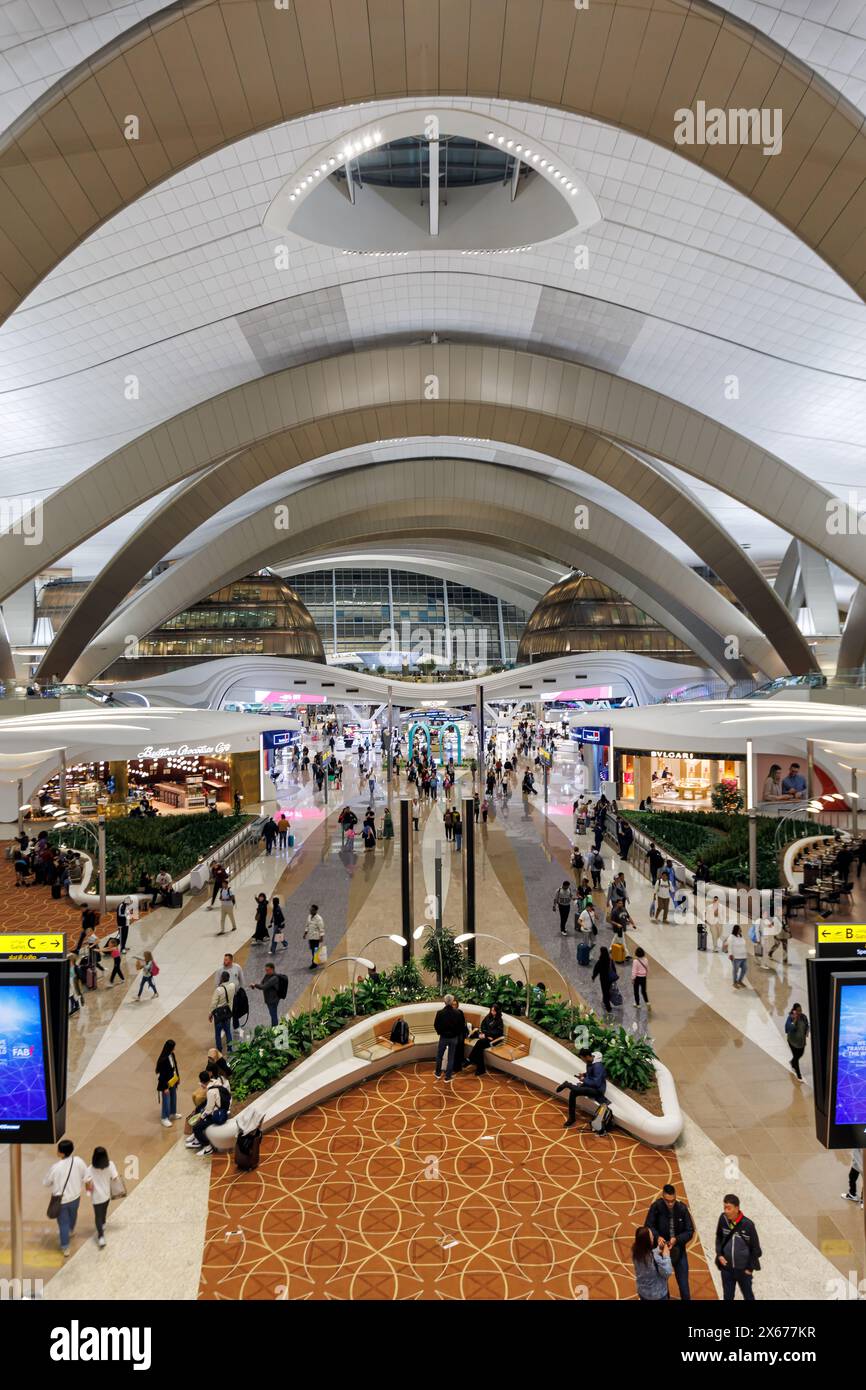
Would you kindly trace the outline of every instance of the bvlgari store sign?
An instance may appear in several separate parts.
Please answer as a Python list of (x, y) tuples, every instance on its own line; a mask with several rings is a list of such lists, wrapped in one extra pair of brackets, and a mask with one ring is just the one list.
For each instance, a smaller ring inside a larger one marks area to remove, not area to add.
[(135, 756), (139, 759), (156, 759), (179, 756), (223, 756), (230, 752), (230, 744), (225, 742), (219, 742), (212, 745), (207, 744), (193, 745), (182, 744), (174, 748), (166, 746), (161, 747), (147, 746)]

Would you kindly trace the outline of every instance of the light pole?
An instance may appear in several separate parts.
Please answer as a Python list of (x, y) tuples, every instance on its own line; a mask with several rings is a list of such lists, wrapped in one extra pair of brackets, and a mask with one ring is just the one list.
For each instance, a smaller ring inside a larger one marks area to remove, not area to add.
[[(105, 816), (99, 816), (97, 820), (97, 827), (96, 832), (88, 823), (83, 820), (73, 822), (61, 821), (55, 822), (54, 829), (59, 830), (66, 828), (83, 830), (95, 840), (97, 848), (97, 867), (100, 916), (105, 916), (107, 912), (106, 871), (106, 841)], [(61, 849), (65, 848), (62, 844)]]
[[(509, 952), (501, 957), (498, 963), (502, 965), (511, 964), (514, 960), (533, 959), (540, 961), (545, 965), (554, 970), (565, 986), (566, 996), (573, 1011), (575, 1007), (571, 999), (571, 987), (566, 979), (558, 969), (546, 958), (530, 952)], [(526, 1009), (528, 1018), (530, 1001), (529, 994), (529, 981), (528, 972), (526, 972)], [(574, 1025), (574, 1013), (571, 1020)]]
[[(376, 936), (366, 943), (362, 950), (362, 958), (366, 958), (369, 947), (376, 942), (380, 940), (388, 940), (404, 949), (408, 944), (407, 940), (404, 936), (394, 933), (389, 934), (381, 934)], [(352, 975), (353, 985), (354, 985), (355, 970), (353, 969)]]
[[(311, 1046), (315, 1041), (313, 1025), (314, 1004), (321, 980), (330, 968), (339, 963), (352, 962), (356, 965), (360, 964), (366, 968), (375, 968), (373, 962), (361, 956), (347, 955), (328, 962), (321, 973), (313, 983), (311, 994), (311, 1003), (309, 1012), (310, 1022)], [(354, 975), (354, 970), (351, 979), (351, 985), (353, 1001), (353, 1013), (356, 1013), (356, 999)]]

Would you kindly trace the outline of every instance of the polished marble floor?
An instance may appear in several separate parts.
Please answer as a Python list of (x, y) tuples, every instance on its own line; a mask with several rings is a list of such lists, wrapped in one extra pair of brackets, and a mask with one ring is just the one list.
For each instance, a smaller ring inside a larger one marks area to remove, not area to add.
[[(161, 965), (160, 998), (136, 1003), (134, 986), (97, 992), (72, 1022), (70, 1132), (85, 1157), (97, 1142), (123, 1158), (131, 1196), (112, 1209), (109, 1248), (97, 1253), (84, 1212), (73, 1258), (50, 1280), (47, 1296), (114, 1297), (131, 1250), (140, 1249), (139, 1296), (195, 1297), (206, 1226), (221, 1203), (220, 1175), (226, 1160), (215, 1161), (210, 1194), (200, 1178), (204, 1162), (178, 1149), (177, 1136), (159, 1126), (152, 1068), (161, 1044), (169, 1036), (176, 1041), (185, 1100), (211, 1039), (207, 1016), (212, 980), (226, 949), (234, 949), (250, 981), (257, 979), (267, 952), (250, 944), (255, 892), (279, 893), (286, 904), (289, 948), (279, 959), (290, 980), (290, 1006), (307, 1004), (311, 988), (340, 985), (350, 967), (336, 964), (324, 978), (309, 971), (302, 926), (310, 902), (317, 902), (325, 920), (330, 956), (371, 953), (381, 967), (396, 963), (400, 948), (375, 938), (399, 929), (399, 839), (371, 853), (343, 848), (335, 814), (346, 801), (363, 811), (367, 800), (352, 777), (326, 807), (306, 780), (280, 788), (279, 804), (287, 807), (296, 836), (296, 849), (258, 858), (236, 879), (238, 934), (221, 938), (204, 896), (189, 899), (180, 913), (157, 912), (141, 921), (135, 946), (151, 946)], [(823, 1298), (834, 1276), (863, 1278), (863, 1215), (842, 1200), (848, 1156), (826, 1153), (814, 1139), (809, 1082), (799, 1085), (788, 1070), (782, 1021), (793, 998), (805, 996), (803, 959), (809, 934), (791, 944), (789, 965), (750, 963), (748, 991), (733, 991), (727, 959), (696, 952), (694, 929), (649, 921), (649, 886), (633, 866), (625, 866), (637, 933), (649, 957), (651, 1014), (635, 1010), (628, 997), (616, 1016), (626, 1026), (650, 1030), (660, 1055), (673, 1070), (688, 1125), (674, 1156), (707, 1249), (724, 1192), (738, 1186), (763, 1231), (772, 1233), (758, 1297)], [(478, 825), (478, 960), (495, 967), (504, 951), (520, 951), (531, 978), (601, 1005), (587, 971), (576, 965), (574, 936), (560, 937), (551, 897), (568, 870), (574, 766), (565, 747), (557, 755), (547, 808), (540, 799), (497, 801), (488, 826)], [(443, 847), (443, 920), (455, 931), (463, 927), (460, 857), (444, 840), (441, 804), (424, 808), (415, 846), (415, 902), (417, 923), (431, 920), (437, 843)], [(28, 1270), (45, 1278), (61, 1263), (38, 1179), (52, 1158), (47, 1149), (26, 1154), (25, 1210)], [(171, 1216), (177, 1273), (159, 1280), (150, 1274), (144, 1202), (158, 1223), (162, 1202)], [(168, 1193), (190, 1173), (189, 1205), (177, 1212)], [(387, 789), (380, 784), (375, 805), (381, 814)], [(251, 1024), (264, 1018), (256, 994)], [(407, 791), (405, 779), (391, 799)]]

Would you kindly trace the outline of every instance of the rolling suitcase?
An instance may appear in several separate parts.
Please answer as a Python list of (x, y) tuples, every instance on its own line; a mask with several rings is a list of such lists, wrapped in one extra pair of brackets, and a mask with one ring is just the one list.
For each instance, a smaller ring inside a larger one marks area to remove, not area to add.
[(96, 973), (95, 968), (89, 965), (86, 967), (85, 978), (86, 986), (88, 990), (92, 990), (96, 988)]
[(623, 964), (626, 959), (626, 952), (624, 944), (620, 938), (612, 942), (610, 949), (610, 955), (612, 960), (617, 964)]
[(51, 884), (51, 896), (53, 900), (59, 900), (62, 895), (61, 885), (58, 883)]
[(239, 1130), (234, 1149), (234, 1157), (237, 1168), (244, 1171), (251, 1171), (258, 1167), (262, 1137), (262, 1131), (259, 1127), (248, 1133)]
[(578, 966), (588, 967), (590, 963), (590, 947), (588, 943), (582, 941), (578, 943), (576, 950), (576, 958)]

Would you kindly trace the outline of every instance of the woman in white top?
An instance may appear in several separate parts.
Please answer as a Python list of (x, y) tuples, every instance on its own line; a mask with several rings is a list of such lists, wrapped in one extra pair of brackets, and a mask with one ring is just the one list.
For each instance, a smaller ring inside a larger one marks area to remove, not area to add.
[(733, 980), (734, 988), (746, 988), (743, 982), (746, 974), (748, 962), (747, 955), (747, 943), (741, 932), (740, 926), (735, 924), (730, 935), (724, 943), (723, 950), (728, 954), (732, 964)]
[(119, 1176), (115, 1164), (111, 1161), (105, 1148), (100, 1146), (94, 1149), (90, 1166), (85, 1171), (85, 1187), (92, 1200), (98, 1247), (104, 1248), (106, 1244), (104, 1233), (108, 1206), (112, 1196), (111, 1189), (112, 1180), (119, 1181)]

